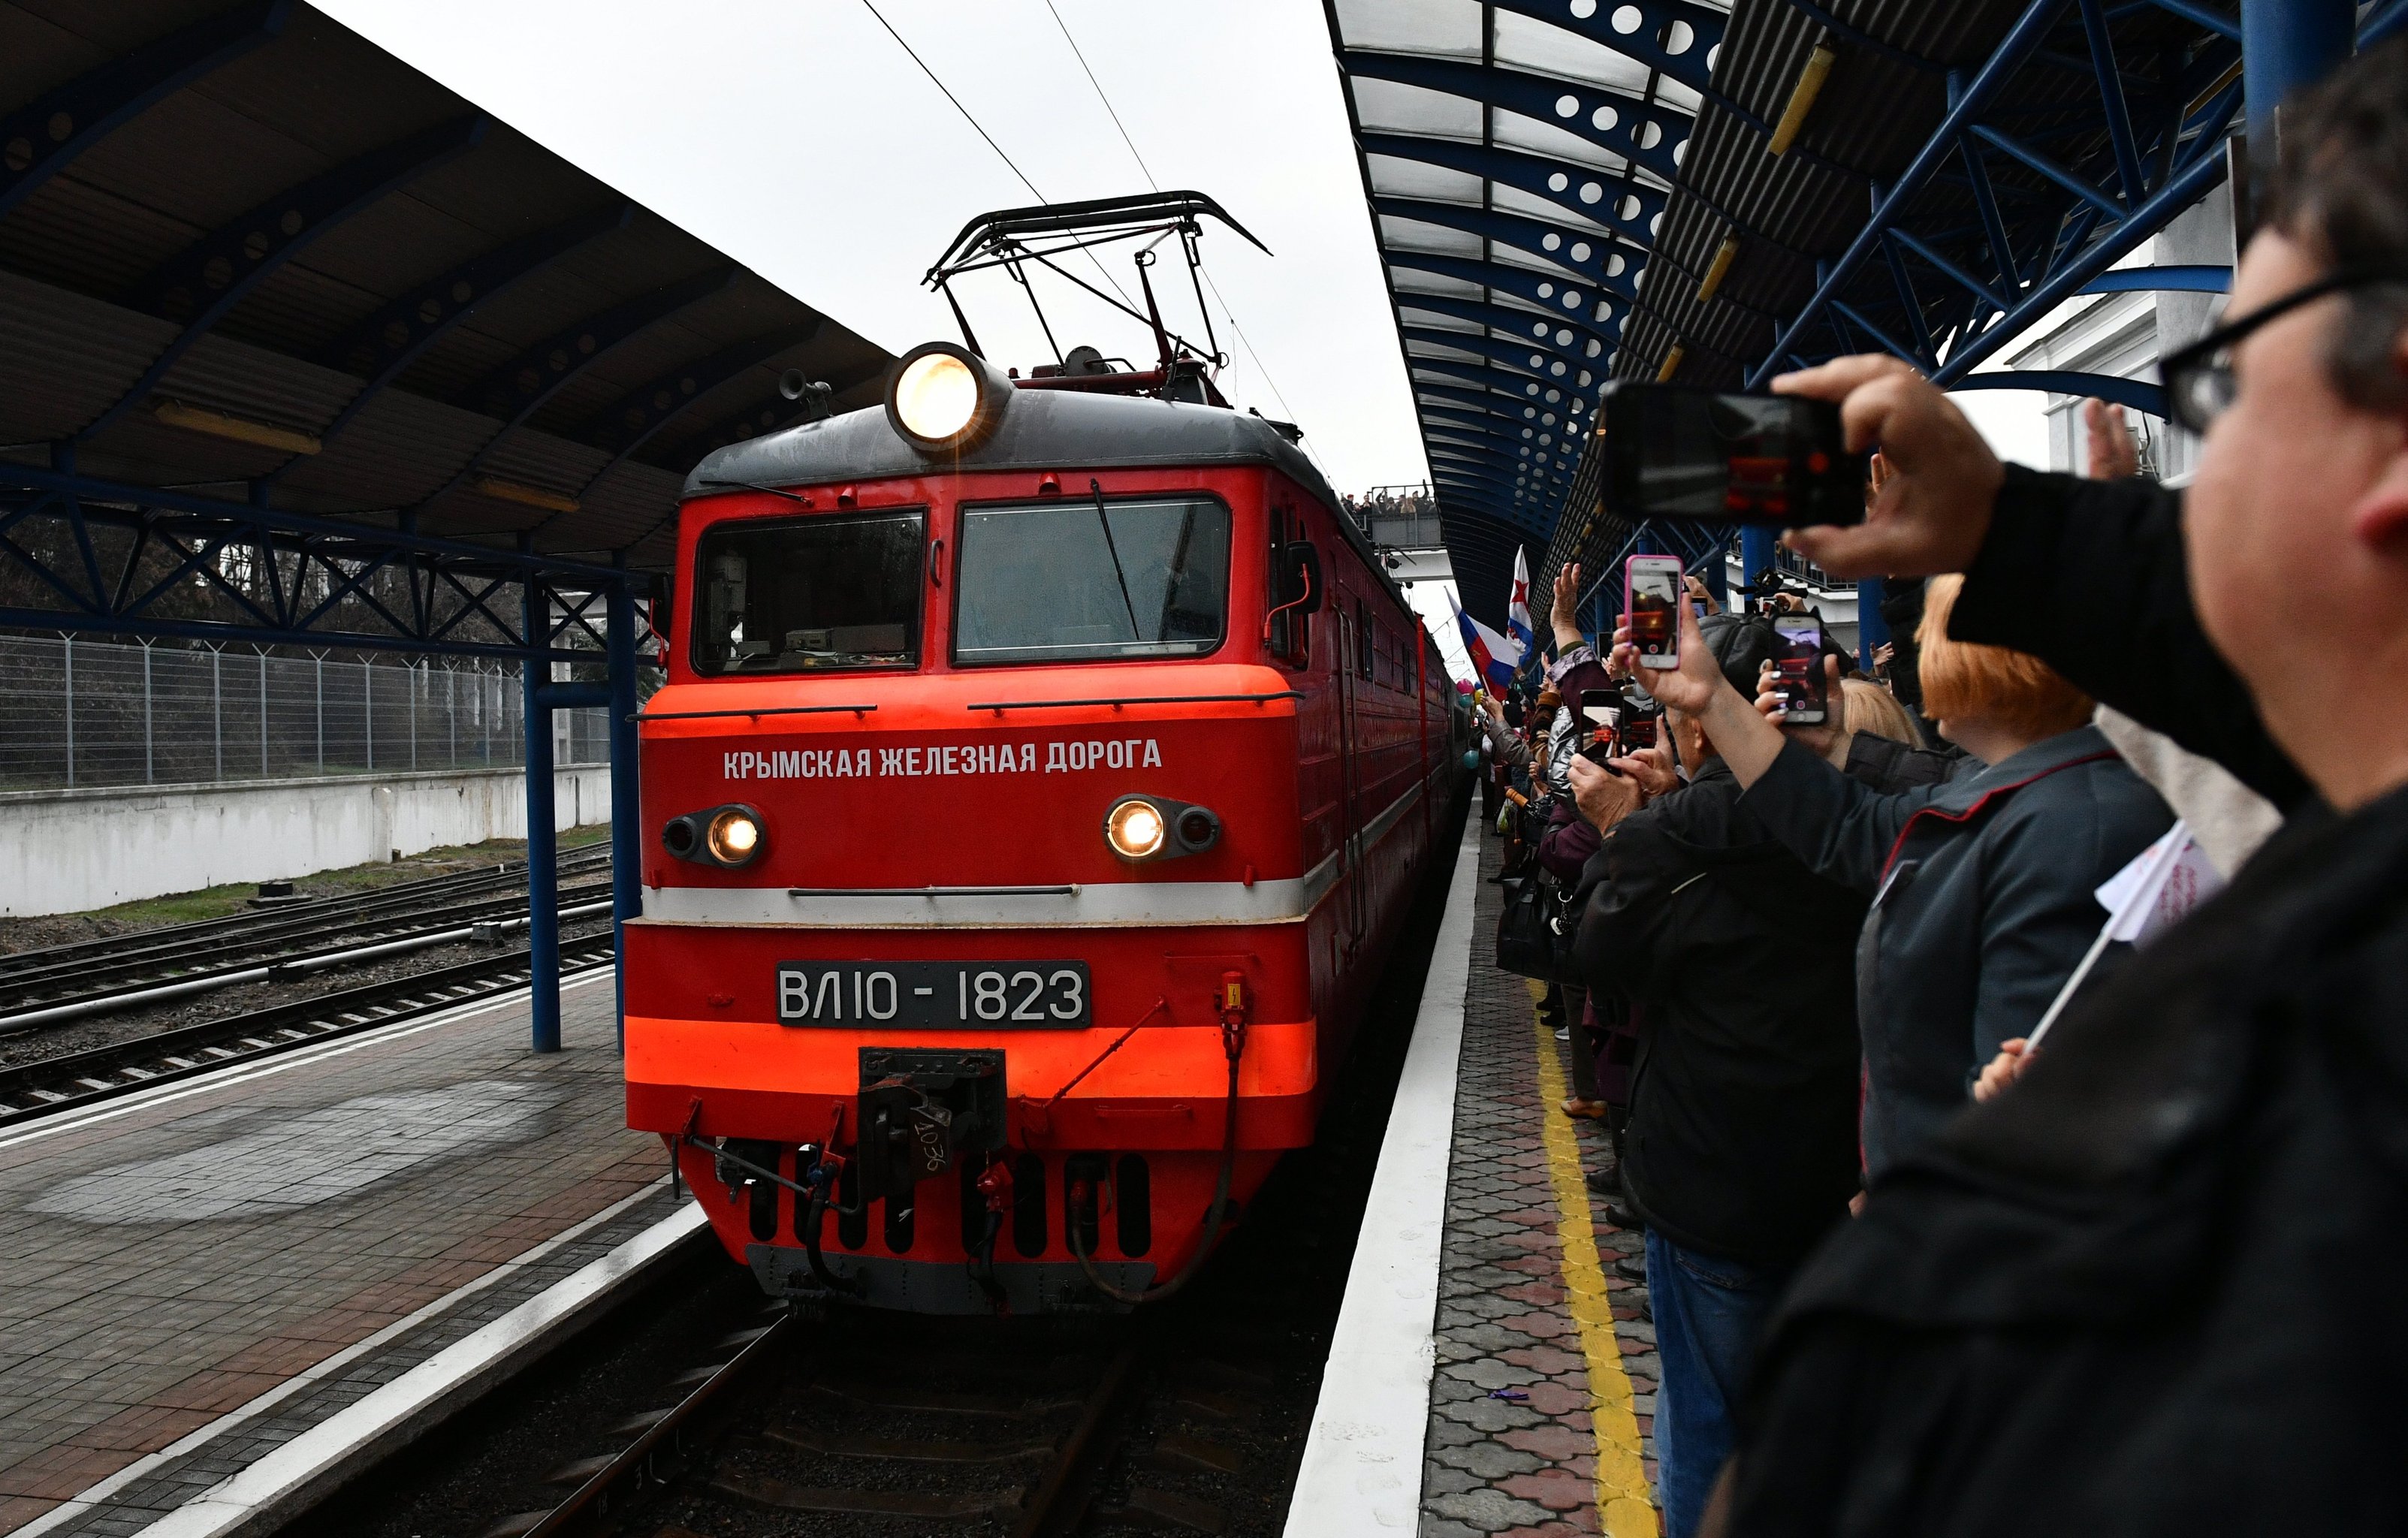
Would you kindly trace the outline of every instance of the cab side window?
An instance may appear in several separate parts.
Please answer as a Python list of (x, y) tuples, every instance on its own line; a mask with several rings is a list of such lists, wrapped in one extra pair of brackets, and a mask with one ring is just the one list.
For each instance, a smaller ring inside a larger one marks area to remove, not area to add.
[(1294, 668), (1305, 668), (1311, 662), (1311, 617), (1299, 608), (1282, 608), (1305, 596), (1304, 578), (1286, 560), (1287, 545), (1304, 537), (1302, 520), (1284, 507), (1273, 507), (1267, 521), (1268, 528), (1268, 604), (1273, 611), (1269, 622), (1269, 649), (1274, 658)]

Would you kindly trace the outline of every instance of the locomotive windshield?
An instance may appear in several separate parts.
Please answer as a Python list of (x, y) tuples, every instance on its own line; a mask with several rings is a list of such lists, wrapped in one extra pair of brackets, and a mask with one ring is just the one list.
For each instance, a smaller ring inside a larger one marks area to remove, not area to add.
[(1217, 649), (1225, 630), (1230, 522), (1226, 506), (1206, 497), (1108, 502), (1063, 499), (1034, 506), (964, 509), (961, 527), (955, 660), (973, 663), (1196, 655)]
[(693, 659), (702, 676), (910, 666), (918, 662), (925, 514), (915, 512), (724, 522), (704, 533), (697, 544)]

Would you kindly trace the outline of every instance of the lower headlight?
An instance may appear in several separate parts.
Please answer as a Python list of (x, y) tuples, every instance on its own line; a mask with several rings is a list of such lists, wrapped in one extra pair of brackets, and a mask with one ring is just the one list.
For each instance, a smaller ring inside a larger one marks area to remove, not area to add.
[(1107, 843), (1120, 858), (1130, 861), (1166, 860), (1200, 853), (1217, 845), (1223, 833), (1220, 819), (1210, 808), (1151, 795), (1130, 794), (1116, 800), (1107, 811), (1103, 828)]
[(664, 847), (674, 857), (701, 864), (730, 869), (745, 866), (759, 858), (766, 847), (766, 826), (759, 811), (748, 805), (735, 804), (673, 817), (663, 827), (661, 835)]
[(764, 842), (762, 827), (757, 818), (749, 808), (730, 807), (721, 810), (710, 819), (705, 836), (705, 844), (711, 857), (720, 863), (731, 866), (743, 864), (759, 853)]
[(1135, 861), (1153, 857), (1162, 850), (1168, 834), (1168, 822), (1160, 810), (1148, 801), (1131, 798), (1116, 805), (1108, 815), (1105, 829), (1107, 840), (1118, 855)]

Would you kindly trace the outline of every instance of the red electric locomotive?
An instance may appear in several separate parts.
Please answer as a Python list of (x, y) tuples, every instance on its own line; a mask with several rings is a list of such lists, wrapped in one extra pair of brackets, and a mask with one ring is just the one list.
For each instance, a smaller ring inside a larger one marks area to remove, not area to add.
[(625, 1065), (630, 1126), (664, 1134), (725, 1246), (774, 1293), (955, 1314), (1129, 1305), (1182, 1282), (1286, 1149), (1306, 1144), (1440, 823), (1461, 752), (1452, 684), (1413, 612), (1312, 465), (1276, 423), (1221, 405), (1197, 357), (1168, 344), (1155, 370), (1111, 370), (1083, 354), (1015, 380), (968, 348), (930, 343), (899, 361), (882, 406), (817, 420), (711, 455), (687, 484), (663, 687), (642, 715), (643, 917), (626, 928)]

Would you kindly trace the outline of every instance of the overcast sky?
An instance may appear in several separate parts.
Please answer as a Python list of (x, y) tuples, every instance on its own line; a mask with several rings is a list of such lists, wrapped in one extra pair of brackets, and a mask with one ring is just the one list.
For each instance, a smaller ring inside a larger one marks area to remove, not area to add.
[[(1038, 200), (858, 0), (315, 0), (323, 9), (552, 150), (892, 351), (957, 333), (949, 311), (918, 279), (973, 215)], [(1205, 262), (1243, 335), (1220, 337), (1233, 363), (1221, 382), (1237, 405), (1297, 421), (1322, 469), (1341, 491), (1425, 479), (1426, 472), (1320, 5), (1307, 0), (880, 0), (881, 10), (1049, 202), (1144, 192), (1147, 178), (1055, 22), (1057, 10), (1158, 184), (1210, 193), (1272, 250), (1268, 257), (1225, 229), (1208, 231)], [(1021, 296), (990, 274), (965, 303), (990, 355), (1025, 365), (1051, 358)], [(1057, 284), (1047, 305), (1064, 347), (1089, 340), (1108, 353), (1142, 357), (1148, 338), (1133, 324)], [(2046, 463), (2038, 396), (1995, 391), (1967, 403), (2008, 456)], [(1172, 256), (1154, 272), (1171, 323), (1195, 335), (1195, 303)], [(1425, 583), (1413, 596), (1463, 671), (1440, 585)], [(1134, 292), (1126, 255), (1112, 255), (1111, 275)]]
[[(324, 9), (528, 135), (892, 351), (957, 332), (944, 304), (918, 281), (960, 227), (980, 212), (1038, 201), (857, 0), (319, 0)], [(1343, 491), (1426, 476), (1320, 7), (1308, 0), (1215, 0), (1210, 5), (1052, 0), (1156, 179), (1213, 195), (1275, 255), (1214, 227), (1204, 239), (1206, 265), (1243, 331), (1222, 383), (1236, 404), (1299, 421), (1324, 471)], [(880, 9), (1050, 202), (1145, 192), (1147, 181), (1043, 0), (880, 0)], [(1009, 281), (991, 274), (967, 307), (990, 354), (1025, 366), (1052, 357)], [(1139, 327), (1057, 284), (1057, 335), (1141, 358), (1150, 341)], [(1154, 275), (1171, 322), (1200, 336), (1189, 286), (1169, 252)], [(1126, 254), (1108, 258), (1111, 277), (1136, 292)]]

